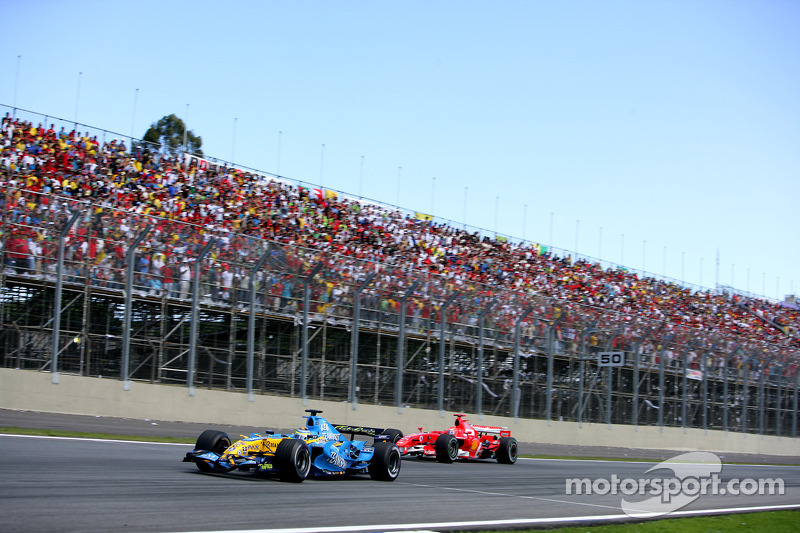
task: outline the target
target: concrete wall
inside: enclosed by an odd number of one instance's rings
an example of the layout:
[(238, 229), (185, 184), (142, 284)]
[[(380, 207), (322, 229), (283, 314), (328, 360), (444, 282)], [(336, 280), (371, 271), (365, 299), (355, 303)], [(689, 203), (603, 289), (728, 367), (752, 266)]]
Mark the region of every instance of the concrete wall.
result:
[[(335, 423), (397, 428), (408, 434), (420, 427), (427, 429), (443, 429), (452, 423), (452, 413), (406, 408), (400, 415), (396, 408), (361, 404), (353, 411), (351, 403), (310, 400), (305, 407), (300, 399), (275, 396), (258, 395), (250, 402), (246, 394), (200, 389), (191, 397), (186, 387), (133, 382), (127, 392), (119, 380), (63, 375), (58, 375), (58, 383), (54, 385), (52, 374), (25, 370), (0, 369), (0, 408), (129, 418), (277, 428), (296, 428), (305, 408), (322, 409), (325, 417)], [(587, 424), (521, 419), (517, 422), (509, 418), (466, 414), (472, 422), (487, 425), (509, 426), (517, 439), (523, 442), (652, 449), (699, 450), (726, 453), (751, 453), (775, 455), (800, 455), (800, 439), (692, 429), (645, 427), (636, 428), (624, 425)]]

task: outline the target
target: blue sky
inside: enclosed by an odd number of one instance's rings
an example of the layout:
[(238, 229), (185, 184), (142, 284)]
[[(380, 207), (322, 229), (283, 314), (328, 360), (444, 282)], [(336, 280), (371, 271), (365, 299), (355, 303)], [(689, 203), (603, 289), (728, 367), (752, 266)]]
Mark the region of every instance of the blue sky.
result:
[(440, 217), (471, 226), (545, 244), (708, 287), (718, 283), (774, 298), (800, 292), (798, 200), (800, 193), (800, 2), (790, 0), (744, 1), (402, 1), (125, 2), (0, 0), (4, 19), (0, 103), (139, 137), (160, 117), (175, 112), (201, 137), (207, 155)]

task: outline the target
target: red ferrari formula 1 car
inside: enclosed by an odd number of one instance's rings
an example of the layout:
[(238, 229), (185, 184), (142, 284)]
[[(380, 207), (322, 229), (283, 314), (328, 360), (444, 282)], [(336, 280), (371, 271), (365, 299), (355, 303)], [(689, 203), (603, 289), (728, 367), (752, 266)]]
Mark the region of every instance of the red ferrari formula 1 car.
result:
[(430, 431), (426, 432), (419, 428), (419, 433), (410, 434), (403, 437), (396, 444), (404, 456), (434, 457), (441, 463), (451, 463), (457, 459), (496, 459), (499, 463), (512, 464), (516, 462), (518, 455), (518, 445), (516, 439), (510, 436), (510, 430), (506, 427), (502, 427), (475, 425), (470, 424), (463, 414), (455, 414), (455, 425), (444, 431)]

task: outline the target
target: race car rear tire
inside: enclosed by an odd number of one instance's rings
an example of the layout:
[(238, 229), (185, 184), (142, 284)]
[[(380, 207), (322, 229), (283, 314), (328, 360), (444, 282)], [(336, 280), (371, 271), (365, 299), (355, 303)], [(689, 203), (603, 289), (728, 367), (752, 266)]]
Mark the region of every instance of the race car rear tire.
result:
[(307, 443), (301, 439), (284, 439), (278, 445), (275, 454), (275, 461), (278, 468), (279, 480), (298, 483), (304, 481), (310, 472), (311, 460), (311, 455)]
[(401, 454), (399, 448), (393, 443), (383, 441), (375, 443), (373, 456), (369, 463), (368, 472), (370, 476), (373, 480), (386, 481), (393, 481), (398, 477), (401, 463)]
[(383, 434), (388, 435), (391, 443), (395, 443), (399, 441), (404, 436), (402, 431), (397, 429), (389, 428), (383, 431)]
[(499, 445), (495, 454), (498, 463), (505, 464), (513, 464), (517, 461), (518, 453), (518, 442), (512, 437), (500, 437)]
[(437, 461), (441, 463), (451, 463), (457, 459), (459, 447), (458, 441), (454, 435), (447, 433), (445, 433), (438, 436), (435, 442), (434, 446)]
[[(195, 448), (200, 450), (209, 451), (221, 455), (231, 445), (231, 441), (229, 437), (226, 433), (214, 430), (205, 430), (197, 439)], [(214, 469), (207, 463), (199, 461), (195, 463), (198, 469), (204, 472), (212, 471)]]

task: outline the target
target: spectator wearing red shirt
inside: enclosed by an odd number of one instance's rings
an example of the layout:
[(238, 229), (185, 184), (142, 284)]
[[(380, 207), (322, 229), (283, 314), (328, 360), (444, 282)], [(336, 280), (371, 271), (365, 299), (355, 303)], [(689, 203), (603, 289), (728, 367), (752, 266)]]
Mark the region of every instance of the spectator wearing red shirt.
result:
[(16, 232), (10, 235), (5, 244), (6, 266), (10, 268), (17, 274), (24, 274), (29, 272), (29, 267), (28, 260), (29, 252), (27, 238)]

